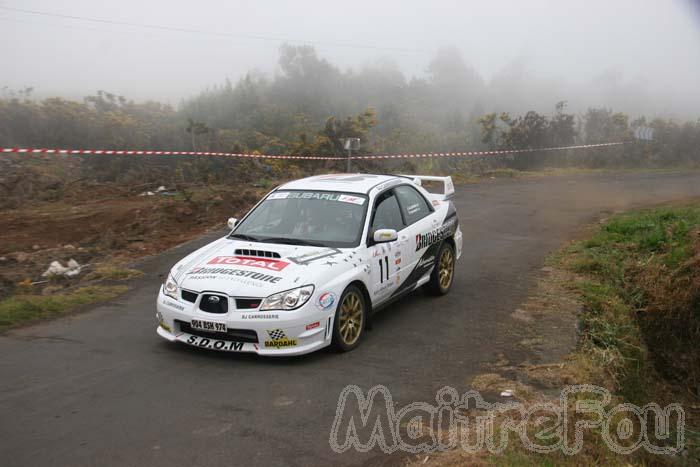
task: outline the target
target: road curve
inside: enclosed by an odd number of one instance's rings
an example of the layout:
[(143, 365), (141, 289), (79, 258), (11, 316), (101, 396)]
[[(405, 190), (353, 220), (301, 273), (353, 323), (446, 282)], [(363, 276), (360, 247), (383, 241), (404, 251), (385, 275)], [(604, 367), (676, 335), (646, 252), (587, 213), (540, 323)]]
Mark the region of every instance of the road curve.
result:
[(214, 237), (202, 238), (143, 262), (146, 277), (124, 296), (87, 312), (0, 335), (0, 466), (222, 465), (338, 465), (382, 462), (381, 452), (336, 454), (329, 448), (329, 433), (341, 389), (351, 383), (366, 389), (377, 384), (387, 385), (398, 404), (434, 400), (436, 389), (448, 384), (465, 391), (469, 380), (502, 352), (513, 362), (533, 357), (516, 348), (514, 335), (502, 332), (511, 312), (526, 295), (547, 254), (602, 212), (700, 195), (700, 176), (694, 174), (630, 173), (523, 179), (458, 186), (456, 200), (464, 234), (464, 255), (458, 266), (452, 294), (436, 299), (419, 292), (382, 311), (360, 349), (345, 355), (326, 351), (295, 359), (267, 359), (254, 356), (206, 352), (167, 343), (155, 335), (154, 300), (162, 276), (178, 258)]

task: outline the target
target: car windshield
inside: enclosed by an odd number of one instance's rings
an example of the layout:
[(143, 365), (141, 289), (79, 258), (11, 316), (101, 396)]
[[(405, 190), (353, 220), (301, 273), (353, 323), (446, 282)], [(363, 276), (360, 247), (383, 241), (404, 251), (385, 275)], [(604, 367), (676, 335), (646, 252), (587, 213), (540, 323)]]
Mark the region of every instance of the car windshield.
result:
[(272, 193), (253, 210), (235, 229), (229, 237), (242, 240), (315, 246), (344, 247), (353, 247), (359, 244), (368, 202), (366, 196), (352, 193), (319, 191), (281, 190)]

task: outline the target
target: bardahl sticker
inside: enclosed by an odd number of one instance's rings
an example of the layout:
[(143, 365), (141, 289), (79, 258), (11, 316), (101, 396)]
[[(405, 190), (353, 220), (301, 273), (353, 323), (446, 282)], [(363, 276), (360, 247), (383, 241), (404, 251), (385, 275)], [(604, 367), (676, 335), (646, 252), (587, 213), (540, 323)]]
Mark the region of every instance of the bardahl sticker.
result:
[(282, 329), (276, 329), (272, 330), (268, 330), (266, 331), (270, 338), (270, 340), (265, 340), (265, 347), (277, 348), (292, 347), (297, 345), (297, 340), (288, 338), (285, 333)]

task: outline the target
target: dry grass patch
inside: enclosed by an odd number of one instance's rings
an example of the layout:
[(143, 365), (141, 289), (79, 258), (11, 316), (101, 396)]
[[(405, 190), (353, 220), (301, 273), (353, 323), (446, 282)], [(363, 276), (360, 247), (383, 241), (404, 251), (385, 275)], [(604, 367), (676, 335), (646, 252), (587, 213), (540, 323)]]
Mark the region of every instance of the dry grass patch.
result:
[(129, 287), (123, 286), (89, 286), (49, 296), (27, 295), (16, 295), (4, 300), (0, 301), (0, 332), (21, 324), (35, 320), (63, 315), (76, 307), (106, 300), (113, 298), (127, 291)]

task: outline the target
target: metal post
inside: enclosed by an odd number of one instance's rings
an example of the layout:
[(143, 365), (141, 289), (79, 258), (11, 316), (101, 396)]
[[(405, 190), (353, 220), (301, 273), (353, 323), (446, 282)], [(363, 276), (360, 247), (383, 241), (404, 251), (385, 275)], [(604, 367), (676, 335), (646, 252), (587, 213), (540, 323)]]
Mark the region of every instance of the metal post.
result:
[(360, 138), (346, 138), (344, 141), (344, 147), (348, 152), (346, 170), (347, 173), (350, 173), (351, 169), (351, 165), (352, 151), (353, 149), (360, 150)]

